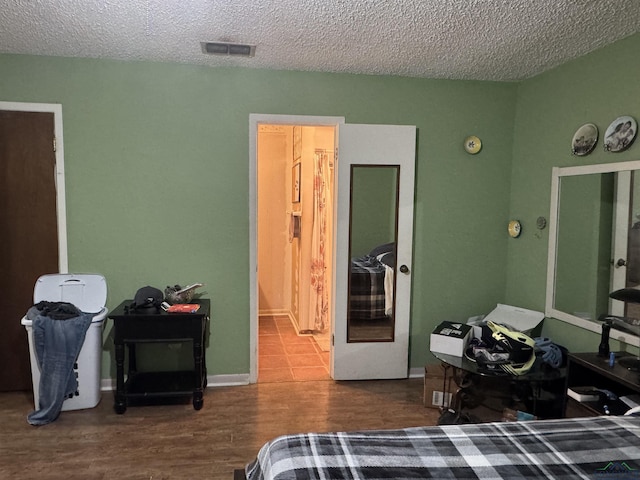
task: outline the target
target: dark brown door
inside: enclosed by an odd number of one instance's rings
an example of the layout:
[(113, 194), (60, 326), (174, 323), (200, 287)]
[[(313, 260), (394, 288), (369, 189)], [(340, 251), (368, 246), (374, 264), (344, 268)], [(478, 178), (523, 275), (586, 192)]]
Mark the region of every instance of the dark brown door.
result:
[(0, 109), (0, 296), (2, 300), (0, 311), (0, 391), (27, 390), (32, 388), (30, 372), (29, 351), (26, 330), (19, 322), (33, 302), (34, 283), (41, 274), (58, 272), (58, 239), (55, 176), (54, 123), (54, 113), (8, 111)]

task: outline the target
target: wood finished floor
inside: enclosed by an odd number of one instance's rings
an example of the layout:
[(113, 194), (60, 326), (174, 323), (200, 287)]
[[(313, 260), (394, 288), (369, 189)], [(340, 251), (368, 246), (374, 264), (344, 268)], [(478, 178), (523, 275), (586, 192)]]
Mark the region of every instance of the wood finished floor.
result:
[(242, 467), (254, 458), (260, 446), (270, 439), (283, 434), (312, 431), (334, 431), (408, 427), (422, 425), (436, 425), (438, 410), (427, 409), (422, 406), (423, 379), (410, 380), (338, 382), (327, 380), (302, 382), (262, 383), (245, 386), (207, 388), (203, 408), (200, 412), (193, 410), (191, 404), (129, 407), (124, 415), (116, 415), (113, 410), (113, 394), (105, 391), (99, 405), (94, 409), (65, 412), (54, 423), (40, 427), (29, 426), (25, 418), (33, 407), (31, 394), (24, 392), (0, 393), (0, 479), (72, 480), (135, 479), (155, 480), (166, 479), (233, 479), (233, 469)]

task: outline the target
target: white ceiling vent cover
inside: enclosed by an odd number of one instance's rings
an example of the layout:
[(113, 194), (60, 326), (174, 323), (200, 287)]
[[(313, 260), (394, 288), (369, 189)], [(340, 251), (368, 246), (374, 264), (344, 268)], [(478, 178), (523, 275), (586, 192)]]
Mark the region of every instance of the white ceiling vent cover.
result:
[(253, 57), (255, 54), (255, 45), (242, 44), (223, 42), (201, 42), (202, 51), (206, 54), (236, 56)]

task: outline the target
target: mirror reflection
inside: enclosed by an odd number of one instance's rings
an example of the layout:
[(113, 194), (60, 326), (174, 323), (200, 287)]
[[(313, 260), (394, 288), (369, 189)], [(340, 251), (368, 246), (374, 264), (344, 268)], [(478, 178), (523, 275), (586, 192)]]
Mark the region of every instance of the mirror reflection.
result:
[[(640, 288), (640, 177), (632, 170), (622, 170), (622, 164), (612, 164), (608, 172), (606, 166), (569, 167), (571, 174), (558, 174), (558, 184), (556, 234), (555, 242), (550, 238), (550, 255), (554, 255), (552, 285), (552, 315), (575, 324), (586, 326), (578, 322), (583, 320), (593, 324), (592, 331), (599, 331), (599, 317), (607, 314), (627, 317), (640, 318), (640, 304), (628, 303), (610, 299), (610, 292), (624, 288)], [(633, 335), (638, 333), (633, 329), (629, 329), (623, 322), (617, 322), (613, 327)], [(637, 162), (630, 162), (637, 168)]]
[(349, 255), (350, 261), (348, 289), (347, 342), (389, 342), (394, 340), (395, 280), (397, 217), (399, 183), (399, 166), (359, 165), (351, 165), (351, 185), (349, 237)]
[(556, 260), (555, 308), (586, 319), (597, 319), (600, 313), (608, 313), (608, 295), (610, 291), (610, 263), (612, 252), (612, 235), (614, 199), (614, 173), (565, 177), (561, 178), (561, 197), (558, 209), (558, 234)]

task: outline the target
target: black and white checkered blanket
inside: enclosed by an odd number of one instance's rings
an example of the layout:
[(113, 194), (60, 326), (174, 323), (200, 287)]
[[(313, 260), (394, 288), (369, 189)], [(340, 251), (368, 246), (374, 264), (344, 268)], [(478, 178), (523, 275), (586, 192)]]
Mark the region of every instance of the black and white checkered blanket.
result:
[(263, 446), (256, 460), (246, 467), (247, 480), (328, 479), (475, 479), (490, 480), (524, 478), (621, 480), (640, 479), (640, 417), (604, 417), (441, 426), (389, 430), (326, 434), (312, 433), (278, 437)]
[(361, 257), (353, 258), (351, 262), (350, 277), (350, 288), (349, 301), (350, 319), (359, 319), (363, 320), (380, 319), (385, 317), (385, 265), (372, 256), (366, 255)]

